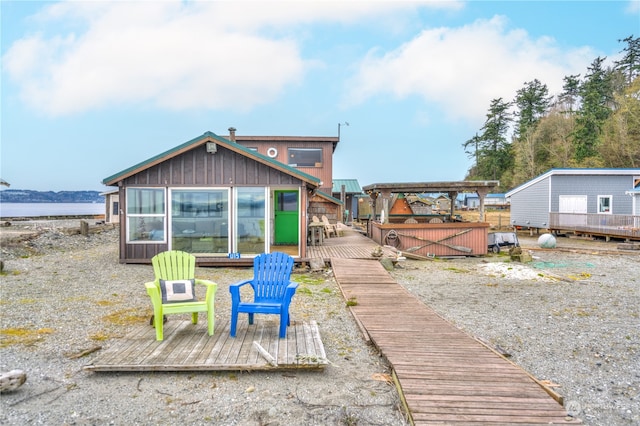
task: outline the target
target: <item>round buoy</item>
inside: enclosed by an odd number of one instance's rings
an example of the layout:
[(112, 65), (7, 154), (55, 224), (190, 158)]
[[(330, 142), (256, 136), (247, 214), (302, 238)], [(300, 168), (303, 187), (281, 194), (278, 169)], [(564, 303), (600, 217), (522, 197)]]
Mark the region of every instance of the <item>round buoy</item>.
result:
[(551, 234), (542, 234), (538, 239), (538, 245), (542, 248), (555, 248), (556, 246), (556, 238)]

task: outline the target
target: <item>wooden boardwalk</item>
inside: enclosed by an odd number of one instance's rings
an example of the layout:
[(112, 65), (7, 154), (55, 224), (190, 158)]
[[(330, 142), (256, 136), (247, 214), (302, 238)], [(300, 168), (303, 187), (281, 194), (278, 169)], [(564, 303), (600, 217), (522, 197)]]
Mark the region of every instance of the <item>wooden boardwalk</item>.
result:
[[(206, 321), (201, 321), (196, 325), (191, 324), (190, 320), (177, 320), (173, 317), (165, 324), (163, 341), (155, 341), (155, 329), (147, 324), (140, 325), (118, 343), (94, 359), (92, 363), (83, 368), (94, 371), (165, 371), (244, 370), (323, 369), (328, 362), (316, 323), (293, 323), (288, 327), (286, 339), (278, 339), (278, 321), (256, 320), (253, 325), (238, 325), (236, 338), (230, 338), (229, 323), (216, 322), (216, 328), (213, 336), (208, 336)], [(274, 358), (270, 363), (269, 358), (262, 355), (257, 345)]]
[[(397, 283), (371, 254), (379, 245), (357, 232), (343, 227), (341, 237), (325, 239), (324, 245), (309, 248), (309, 258), (321, 258), (331, 263), (335, 277), (345, 299), (356, 303), (351, 310), (365, 337), (375, 344), (392, 366), (395, 381), (408, 414), (414, 424), (576, 424), (580, 421), (567, 417), (559, 398), (519, 367), (446, 321)], [(206, 334), (206, 321), (193, 326), (190, 321), (171, 318), (165, 325), (165, 341), (155, 341), (155, 330), (147, 324), (142, 324), (118, 343), (95, 358), (85, 369), (96, 371), (187, 371), (222, 370), (323, 369), (328, 363), (316, 323), (291, 323), (285, 339), (278, 339), (278, 322), (267, 319), (256, 320), (254, 325), (239, 326), (237, 338), (229, 338), (229, 322), (217, 321), (214, 337)], [(393, 256), (394, 250), (384, 249), (386, 256)]]
[(565, 409), (544, 388), (522, 369), (446, 321), (393, 280), (379, 262), (368, 260), (332, 258), (331, 262), (335, 277), (345, 298), (357, 304), (350, 309), (362, 329), (390, 363), (407, 411), (415, 424), (576, 424), (581, 422), (567, 417)]

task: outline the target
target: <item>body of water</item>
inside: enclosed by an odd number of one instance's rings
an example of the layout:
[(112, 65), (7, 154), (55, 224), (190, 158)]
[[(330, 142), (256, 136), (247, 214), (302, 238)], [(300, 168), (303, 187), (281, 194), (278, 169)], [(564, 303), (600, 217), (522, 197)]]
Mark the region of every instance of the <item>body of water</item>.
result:
[(29, 217), (52, 216), (94, 215), (100, 215), (105, 213), (105, 207), (104, 203), (0, 203), (0, 217)]

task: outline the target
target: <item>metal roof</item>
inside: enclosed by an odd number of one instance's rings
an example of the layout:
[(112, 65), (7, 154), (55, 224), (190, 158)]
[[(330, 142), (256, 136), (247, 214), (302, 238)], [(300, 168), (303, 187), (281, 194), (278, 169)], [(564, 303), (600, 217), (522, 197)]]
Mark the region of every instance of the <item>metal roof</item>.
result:
[(124, 179), (142, 171), (195, 148), (208, 142), (214, 142), (223, 146), (239, 154), (298, 178), (316, 187), (320, 186), (320, 179), (303, 172), (262, 154), (210, 132), (206, 132), (201, 136), (197, 137), (180, 145), (148, 159), (102, 180), (103, 185), (112, 186)]
[(636, 175), (640, 175), (640, 168), (617, 168), (619, 169), (611, 168), (558, 168), (556, 169), (551, 169), (543, 174), (513, 189), (505, 194), (505, 197), (510, 197), (514, 194), (521, 191), (534, 184), (554, 175), (577, 175), (588, 176), (627, 175), (631, 176)]
[(362, 190), (357, 180), (358, 179), (335, 179), (332, 183), (332, 193), (341, 193), (342, 189), (341, 189), (343, 184), (345, 187), (345, 193), (350, 194), (357, 194), (362, 193)]

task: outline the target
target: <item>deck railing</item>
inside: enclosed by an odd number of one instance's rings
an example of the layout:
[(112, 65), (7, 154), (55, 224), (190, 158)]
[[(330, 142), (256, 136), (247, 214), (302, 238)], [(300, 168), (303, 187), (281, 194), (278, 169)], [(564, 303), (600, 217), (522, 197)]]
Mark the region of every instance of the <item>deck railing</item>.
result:
[(630, 215), (565, 213), (552, 212), (550, 215), (550, 222), (549, 229), (553, 231), (574, 231), (580, 233), (636, 239), (640, 239), (640, 215)]

